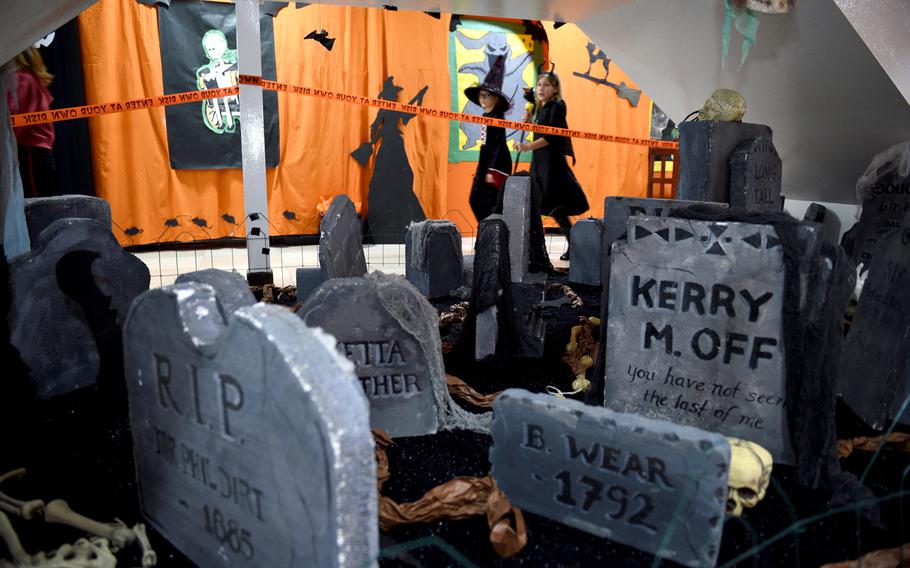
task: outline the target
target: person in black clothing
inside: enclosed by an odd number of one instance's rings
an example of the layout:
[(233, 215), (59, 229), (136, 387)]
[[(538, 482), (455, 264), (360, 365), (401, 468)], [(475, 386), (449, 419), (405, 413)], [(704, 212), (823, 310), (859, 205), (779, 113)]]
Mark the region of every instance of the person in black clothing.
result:
[[(590, 208), (583, 190), (574, 175), (567, 161), (567, 155), (575, 159), (571, 140), (567, 137), (535, 133), (533, 142), (518, 145), (518, 151), (533, 151), (531, 167), (531, 175), (539, 185), (542, 192), (541, 209), (542, 214), (553, 217), (559, 225), (568, 243), (572, 224), (568, 216), (581, 214)], [(538, 124), (556, 127), (568, 128), (566, 118), (566, 105), (560, 94), (560, 79), (553, 71), (540, 73), (536, 87), (536, 109), (532, 121)], [(560, 259), (569, 260), (571, 251), (567, 249)]]
[[(479, 158), (470, 193), (469, 202), (478, 223), (491, 214), (502, 212), (503, 192), (505, 181), (511, 172), (512, 164), (511, 156), (506, 143), (506, 137), (504, 128), (484, 125), (481, 128), (481, 145)], [(466, 88), (464, 92), (468, 99), (482, 107), (484, 111), (483, 117), (502, 119), (511, 106), (511, 101), (501, 90), (504, 73), (505, 57), (501, 56), (494, 61), (490, 70), (482, 83)]]

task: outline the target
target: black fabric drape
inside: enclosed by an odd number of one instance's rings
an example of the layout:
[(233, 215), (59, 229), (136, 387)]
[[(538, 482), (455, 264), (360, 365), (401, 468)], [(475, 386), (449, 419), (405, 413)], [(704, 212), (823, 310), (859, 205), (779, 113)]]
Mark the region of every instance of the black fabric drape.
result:
[[(39, 49), (48, 70), (55, 77), (49, 88), (54, 100), (51, 105), (52, 109), (86, 105), (80, 40), (77, 19), (72, 19), (54, 32), (55, 36), (50, 45)], [(72, 194), (95, 195), (92, 171), (92, 159), (87, 120), (68, 120), (54, 123), (55, 134), (54, 155), (56, 166), (55, 194)]]

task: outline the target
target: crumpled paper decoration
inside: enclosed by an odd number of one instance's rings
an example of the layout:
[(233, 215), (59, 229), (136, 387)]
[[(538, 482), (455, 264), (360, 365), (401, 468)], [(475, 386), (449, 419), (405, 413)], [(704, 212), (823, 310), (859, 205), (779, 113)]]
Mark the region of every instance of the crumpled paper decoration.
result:
[(446, 373), (447, 384), (449, 393), (455, 398), (468, 403), (476, 407), (488, 410), (492, 408), (493, 403), (502, 391), (498, 391), (488, 395), (481, 394), (475, 390), (459, 378), (453, 375)]
[[(820, 568), (854, 568), (861, 566), (864, 568), (891, 568), (910, 565), (910, 543), (906, 543), (899, 547), (879, 550), (868, 553), (864, 555), (858, 560), (851, 560), (826, 564)], [(903, 548), (903, 555), (901, 549), (901, 548)]]
[[(841, 459), (848, 457), (854, 450), (875, 452), (884, 436), (876, 436), (874, 437), (858, 437), (850, 439), (837, 440), (837, 450), (838, 458)], [(885, 443), (884, 449), (903, 452), (910, 453), (910, 433), (892, 432), (888, 437)]]
[(379, 495), (379, 522), (381, 530), (386, 531), (403, 524), (434, 522), (438, 520), (459, 520), (486, 514), (490, 531), (490, 542), (498, 555), (505, 558), (515, 555), (522, 550), (527, 543), (527, 535), (522, 511), (513, 506), (490, 475), (482, 478), (470, 477), (457, 477), (428, 491), (416, 502), (400, 504), (381, 494), (383, 485), (391, 477), (385, 448), (394, 444), (390, 437), (382, 430), (373, 430), (377, 468), (377, 487)]

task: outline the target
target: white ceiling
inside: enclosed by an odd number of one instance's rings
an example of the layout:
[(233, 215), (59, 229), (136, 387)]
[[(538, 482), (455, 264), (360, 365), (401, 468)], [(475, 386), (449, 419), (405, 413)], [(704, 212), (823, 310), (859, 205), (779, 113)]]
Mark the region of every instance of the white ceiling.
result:
[[(724, 87), (741, 91), (749, 104), (745, 120), (769, 125), (774, 131), (774, 140), (784, 164), (783, 185), (787, 198), (845, 203), (852, 202), (854, 185), (873, 155), (896, 143), (910, 139), (910, 33), (909, 0), (799, 0), (788, 16), (762, 16), (756, 42), (743, 68), (737, 68), (741, 38), (733, 31), (726, 69), (721, 69), (720, 48), (723, 13), (723, 0), (446, 0), (319, 0), (323, 3), (377, 7), (389, 3), (403, 9), (435, 11), (486, 16), (575, 22), (600, 46), (676, 121), (701, 106), (713, 89)], [(3, 0), (3, 19), (0, 23), (0, 61), (5, 61), (92, 4), (94, 0)]]
[(22, 51), (79, 14), (96, 1), (94, 0), (2, 0), (0, 12), (0, 66)]
[[(738, 68), (741, 37), (733, 30), (725, 70), (721, 66), (721, 31), (723, 23), (723, 2), (719, 0), (637, 0), (632, 3), (585, 17), (577, 24), (625, 70), (675, 121), (701, 106), (714, 89), (722, 87), (740, 90), (748, 104), (745, 121), (767, 124), (774, 130), (774, 142), (783, 161), (783, 193), (790, 199), (853, 203), (855, 182), (875, 154), (896, 143), (910, 139), (910, 106), (833, 0), (798, 0), (788, 16), (762, 16), (756, 40), (742, 69)], [(880, 1), (862, 0), (875, 7)]]

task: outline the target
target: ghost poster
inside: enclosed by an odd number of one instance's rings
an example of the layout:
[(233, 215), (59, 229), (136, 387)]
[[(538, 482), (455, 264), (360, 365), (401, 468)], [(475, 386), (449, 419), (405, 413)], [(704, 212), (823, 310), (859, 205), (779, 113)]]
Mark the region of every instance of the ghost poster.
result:
[[(235, 6), (231, 4), (212, 2), (173, 2), (170, 7), (158, 6), (159, 32), (164, 90), (165, 94), (236, 86), (239, 72), (237, 55)], [(170, 164), (173, 169), (216, 169), (241, 167), (240, 109), (238, 96), (229, 96), (172, 106), (165, 108)], [(263, 91), (263, 105), (266, 148), (266, 167), (275, 167), (279, 160), (279, 138), (277, 92)], [(262, 74), (265, 79), (275, 80), (273, 17), (276, 11), (270, 2), (260, 8), (260, 30), (262, 46)]]
[[(525, 111), (524, 89), (535, 87), (537, 65), (543, 62), (546, 43), (546, 35), (542, 27), (532, 22), (520, 23), (496, 22), (463, 18), (450, 35), (451, 89), (452, 111), (482, 116), (482, 108), (464, 95), (464, 89), (482, 82), (489, 72), (492, 62), (499, 57), (505, 57), (505, 66), (502, 87), (503, 93), (510, 98), (513, 104), (505, 116), (505, 120), (522, 121)], [(467, 122), (452, 122), (450, 137), (449, 162), (477, 161), (481, 144), (481, 125)], [(507, 130), (507, 141), (510, 149), (527, 134), (522, 131)], [(513, 152), (513, 162), (518, 156)], [(529, 161), (529, 155), (524, 155), (524, 159)]]

